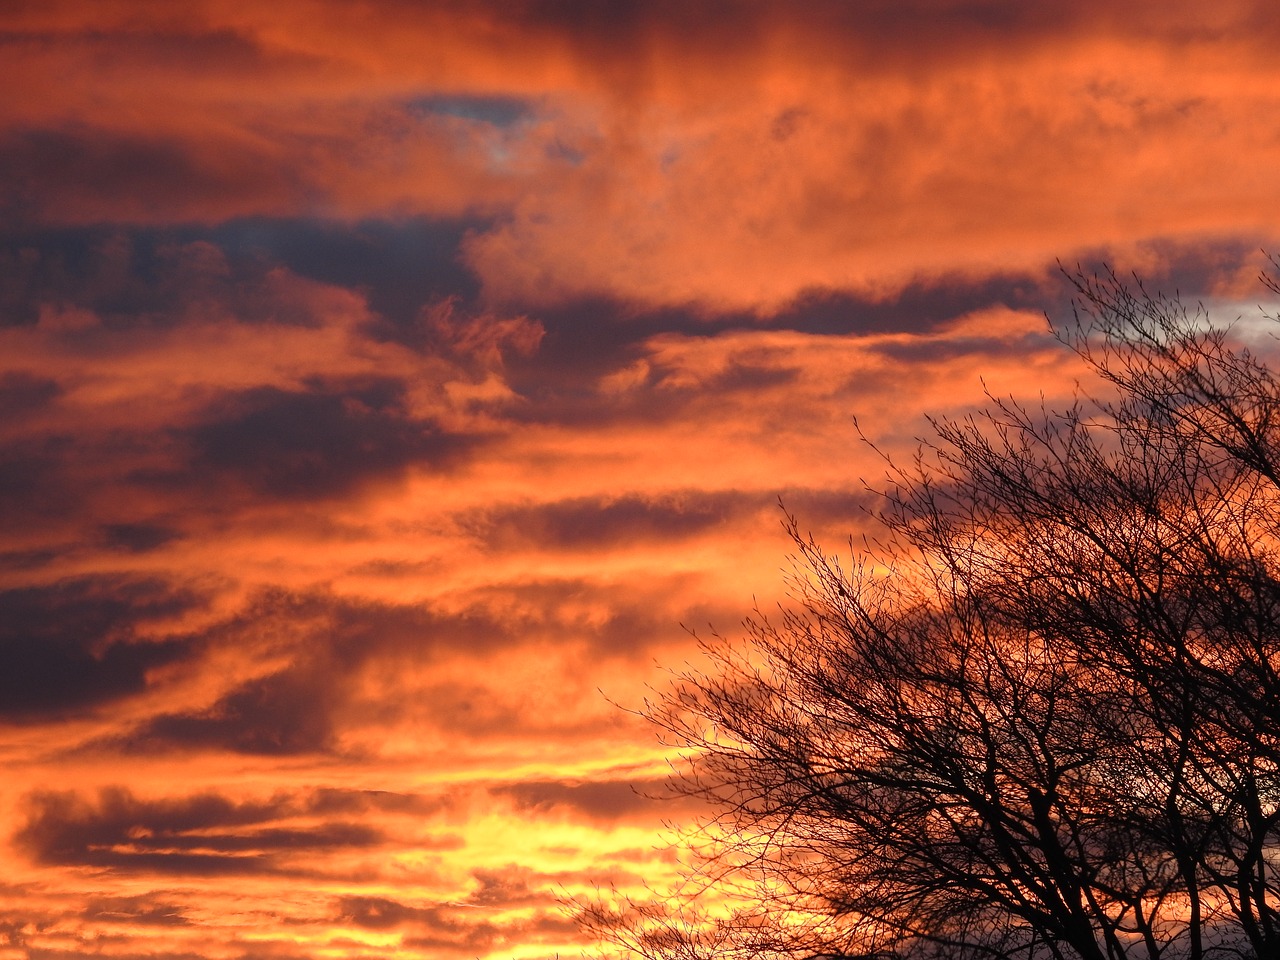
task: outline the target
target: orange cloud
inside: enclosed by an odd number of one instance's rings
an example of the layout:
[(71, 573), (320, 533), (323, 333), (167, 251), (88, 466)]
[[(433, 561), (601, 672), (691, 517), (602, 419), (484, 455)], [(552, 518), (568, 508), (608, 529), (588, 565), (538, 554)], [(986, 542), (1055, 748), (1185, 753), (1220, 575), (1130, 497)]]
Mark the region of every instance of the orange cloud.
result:
[(930, 412), (963, 415), (993, 393), (1069, 398), (1081, 366), (1048, 335), (1040, 309), (1066, 310), (1046, 265), (1107, 255), (1186, 291), (1248, 304), (1239, 253), (1275, 235), (1277, 150), (1260, 118), (1273, 113), (1279, 16), (1266, 4), (974, 4), (941, 0), (809, 3), (438, 2), (52, 0), (5, 6), (1, 19), (0, 185), (0, 751), (7, 775), (0, 787), (0, 956), (237, 957), (545, 957), (577, 951), (581, 935), (556, 906), (557, 889), (585, 893), (600, 879), (630, 891), (674, 872), (674, 855), (652, 849), (660, 808), (630, 791), (659, 782), (669, 755), (628, 707), (697, 651), (680, 624), (731, 631), (756, 596), (766, 610), (782, 594), (786, 558), (777, 499), (833, 550), (864, 526), (881, 451), (909, 458)]
[(609, 17), (579, 6), (387, 5), (381, 16), (330, 3), (282, 4), (260, 10), (211, 2), (180, 16), (144, 4), (65, 5), (10, 15), (3, 82), (37, 95), (14, 99), (0, 116), (8, 204), (22, 216), (64, 223), (118, 219), (152, 223), (268, 215), (480, 216), (466, 258), (495, 300), (542, 304), (598, 294), (644, 303), (772, 312), (812, 288), (888, 293), (918, 277), (1024, 269), (1106, 246), (1122, 250), (1155, 238), (1272, 237), (1280, 200), (1269, 172), (1280, 158), (1258, 118), (1273, 112), (1275, 18), (1258, 6), (1078, 8), (1071, 15), (1017, 10), (986, 22), (951, 4), (777, 7), (747, 3), (695, 10), (669, 5)]

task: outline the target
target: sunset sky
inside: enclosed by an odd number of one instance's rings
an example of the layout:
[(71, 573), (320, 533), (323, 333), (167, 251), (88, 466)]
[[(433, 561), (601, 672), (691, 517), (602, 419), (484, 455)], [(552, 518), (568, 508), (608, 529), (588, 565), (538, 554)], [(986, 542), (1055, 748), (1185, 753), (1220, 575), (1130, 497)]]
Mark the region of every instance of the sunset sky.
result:
[(1081, 372), (1044, 322), (1070, 315), (1058, 264), (1113, 265), (1229, 319), (1276, 307), (1256, 277), (1280, 239), (1280, 7), (1275, 2), (934, 0), (254, 0), (5, 0), (0, 6), (0, 777), (0, 960), (102, 957), (177, 960), (574, 957), (584, 941), (559, 899), (599, 887), (661, 887), (678, 865), (660, 827), (696, 811), (656, 800), (670, 754), (633, 710), (698, 653), (688, 628), (733, 636), (744, 616), (784, 600), (788, 549), (778, 500), (835, 552), (865, 525), (866, 486), (885, 474), (875, 450), (908, 458), (929, 414), (961, 414), (992, 393), (1063, 399)]

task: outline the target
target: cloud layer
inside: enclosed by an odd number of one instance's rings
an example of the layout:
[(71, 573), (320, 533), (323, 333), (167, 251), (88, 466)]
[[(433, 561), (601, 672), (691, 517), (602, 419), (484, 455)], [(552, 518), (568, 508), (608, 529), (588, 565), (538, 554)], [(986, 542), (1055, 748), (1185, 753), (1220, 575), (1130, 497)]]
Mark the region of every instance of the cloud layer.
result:
[(1111, 261), (1236, 315), (1263, 293), (1252, 281), (1280, 218), (1277, 146), (1261, 118), (1274, 114), (1280, 19), (1269, 5), (922, 3), (273, 2), (48, 1), (6, 5), (0, 24), (0, 107), (0, 750), (7, 775), (0, 787), (0, 958), (546, 957), (576, 951), (581, 937), (558, 898), (611, 883), (626, 891), (674, 872), (658, 823), (697, 812), (662, 798), (667, 752), (629, 707), (698, 653), (687, 628), (731, 631), (745, 613), (783, 599), (787, 549), (778, 501), (833, 547), (861, 529), (882, 462), (870, 447), (909, 457), (929, 413), (965, 413), (991, 393), (1067, 398), (1081, 372), (1043, 322), (1069, 310), (1055, 263)]

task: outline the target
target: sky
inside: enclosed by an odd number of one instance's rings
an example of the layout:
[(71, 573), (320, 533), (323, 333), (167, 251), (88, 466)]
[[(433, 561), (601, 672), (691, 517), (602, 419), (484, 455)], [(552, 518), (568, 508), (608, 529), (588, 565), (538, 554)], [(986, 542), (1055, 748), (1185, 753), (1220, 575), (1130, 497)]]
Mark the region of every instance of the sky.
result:
[(909, 459), (930, 415), (964, 416), (990, 393), (1066, 402), (1083, 373), (1045, 323), (1071, 316), (1061, 268), (1112, 266), (1232, 320), (1268, 305), (1257, 272), (1280, 246), (1280, 7), (1271, 2), (906, 0), (424, 0), (6, 0), (0, 14), (0, 420), (0, 959), (260, 960), (572, 957), (585, 946), (564, 897), (660, 887), (680, 871), (682, 852), (663, 838), (699, 810), (660, 796), (674, 752), (636, 712), (699, 656), (695, 634), (734, 636), (744, 616), (785, 603), (789, 548), (779, 502), (834, 553), (864, 531), (886, 456)]

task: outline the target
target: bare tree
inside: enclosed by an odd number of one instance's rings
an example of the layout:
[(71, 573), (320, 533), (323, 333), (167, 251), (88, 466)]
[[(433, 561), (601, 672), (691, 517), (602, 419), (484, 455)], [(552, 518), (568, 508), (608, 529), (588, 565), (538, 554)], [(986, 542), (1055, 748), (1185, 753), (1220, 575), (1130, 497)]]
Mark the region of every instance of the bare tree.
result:
[(749, 621), (745, 643), (709, 642), (714, 669), (684, 676), (648, 713), (689, 756), (674, 789), (711, 802), (689, 871), (689, 897), (588, 907), (586, 922), (615, 947), (648, 958), (873, 958), (1133, 960), (1280, 958), (1280, 380), (1203, 312), (1108, 275), (1077, 275), (1074, 320), (1055, 330), (1101, 379), (1100, 396), (1057, 411), (995, 398), (979, 417), (933, 421), (935, 438), (910, 465), (892, 465), (877, 515), (886, 532), (844, 565), (790, 525), (798, 552), (794, 610)]

